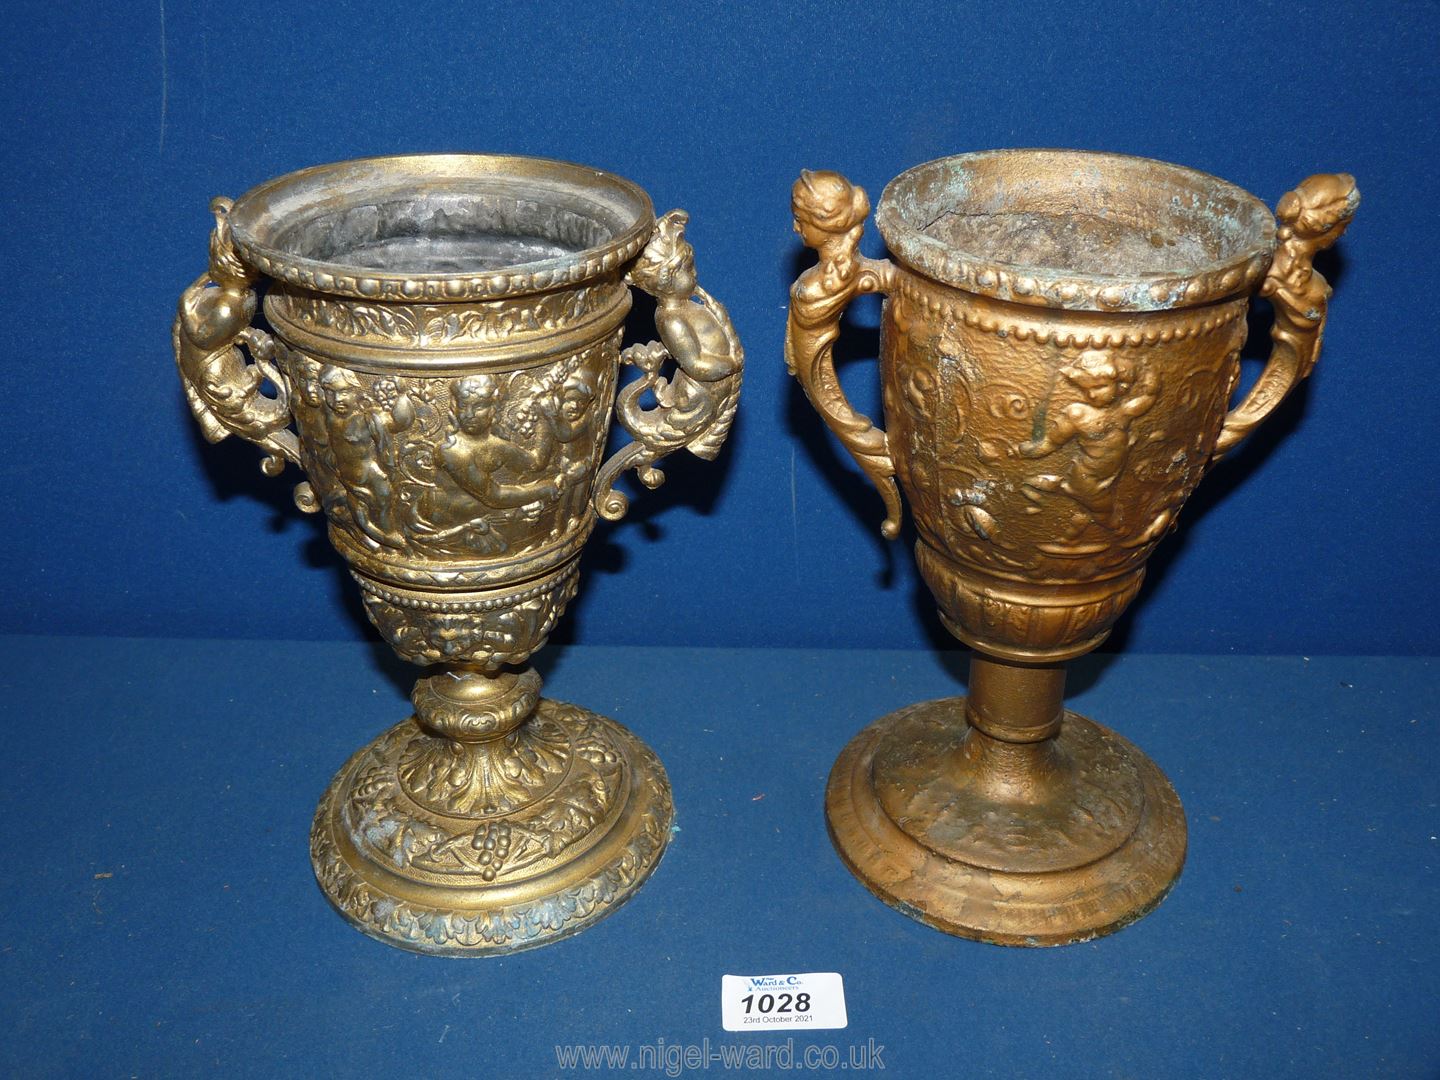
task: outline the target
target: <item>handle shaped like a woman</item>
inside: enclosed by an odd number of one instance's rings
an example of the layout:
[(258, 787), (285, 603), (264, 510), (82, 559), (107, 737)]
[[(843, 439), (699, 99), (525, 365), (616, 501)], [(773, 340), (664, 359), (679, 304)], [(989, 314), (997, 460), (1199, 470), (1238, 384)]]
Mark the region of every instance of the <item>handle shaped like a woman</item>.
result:
[(799, 380), (809, 400), (880, 492), (887, 511), (881, 532), (889, 540), (899, 533), (901, 507), (895, 467), (884, 431), (851, 407), (835, 373), (833, 351), (843, 311), (856, 294), (887, 290), (895, 272), (892, 264), (859, 256), (858, 245), (870, 207), (865, 191), (832, 171), (805, 171), (791, 190), (796, 230), (806, 244), (819, 252), (819, 262), (800, 276), (792, 289), (785, 348), (787, 369)]

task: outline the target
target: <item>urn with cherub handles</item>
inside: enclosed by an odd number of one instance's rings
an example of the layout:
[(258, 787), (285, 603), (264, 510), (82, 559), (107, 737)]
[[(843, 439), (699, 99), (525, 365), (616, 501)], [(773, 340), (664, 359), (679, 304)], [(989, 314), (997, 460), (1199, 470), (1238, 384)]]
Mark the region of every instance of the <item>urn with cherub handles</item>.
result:
[[(234, 201), (215, 199), (209, 269), (182, 296), (174, 329), (174, 350), (187, 400), (209, 441), (237, 435), (263, 448), (263, 471), (276, 476), (291, 462), (307, 475), (294, 492), (300, 510), (322, 512), (376, 627), (402, 658), (430, 669), (413, 688), (414, 713), (364, 747), (345, 764), (321, 799), (310, 838), (313, 867), (327, 899), (360, 931), (406, 949), (452, 955), (500, 954), (543, 944), (583, 929), (627, 900), (654, 869), (669, 839), (673, 804), (664, 769), (641, 740), (609, 718), (540, 696), (541, 679), (525, 662), (544, 642), (577, 588), (577, 559), (598, 518), (619, 519), (628, 502), (613, 484), (629, 468), (650, 488), (663, 481), (657, 460), (682, 448), (708, 460), (718, 453), (732, 424), (742, 377), (743, 353), (724, 307), (698, 286), (682, 210), (656, 217), (645, 191), (616, 175), (572, 164), (520, 157), (464, 154), (386, 157), (315, 167), (267, 182)], [(654, 296), (657, 342), (621, 348), (631, 284)], [(613, 416), (634, 441), (605, 459)], [(252, 326), (261, 284), (268, 331)], [(626, 365), (640, 373), (616, 392)]]
[[(918, 532), (915, 558), (947, 628), (973, 650), (968, 696), (917, 704), (879, 719), (849, 743), (832, 770), (825, 803), (832, 837), (843, 860), (865, 885), (895, 908), (947, 932), (1007, 945), (1053, 945), (1085, 940), (1119, 929), (1160, 903), (1179, 875), (1186, 851), (1186, 822), (1174, 790), (1158, 767), (1125, 738), (1063, 707), (1065, 662), (1099, 646), (1140, 587), (1147, 559), (1206, 470), (1260, 422), (1311, 370), (1319, 350), (1331, 291), (1311, 260), (1340, 237), (1359, 203), (1354, 180), (1343, 174), (1314, 175), (1280, 200), (1275, 216), (1254, 196), (1217, 178), (1179, 166), (1121, 155), (1047, 150), (968, 153), (913, 167), (887, 186), (875, 218), (895, 260), (870, 260), (857, 252), (869, 200), (836, 172), (806, 172), (792, 189), (796, 230), (820, 258), (793, 286), (786, 359), (816, 409), (878, 488), (886, 504), (885, 536), (898, 535), (903, 490)], [(835, 376), (832, 354), (844, 306), (862, 291), (884, 293), (880, 357), (885, 429), (850, 407)], [(1257, 291), (1274, 303), (1272, 348), (1267, 367), (1233, 409), (1249, 300)]]

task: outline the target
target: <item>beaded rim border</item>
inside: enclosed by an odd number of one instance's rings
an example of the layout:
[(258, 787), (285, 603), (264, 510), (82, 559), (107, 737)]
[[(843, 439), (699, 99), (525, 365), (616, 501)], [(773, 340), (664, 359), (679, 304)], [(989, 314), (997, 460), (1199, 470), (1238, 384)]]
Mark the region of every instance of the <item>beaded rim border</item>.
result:
[[(429, 301), (449, 302), (493, 298), (546, 291), (594, 279), (614, 271), (631, 261), (649, 240), (654, 226), (654, 209), (648, 194), (635, 183), (610, 172), (552, 159), (482, 154), (419, 154), (356, 159), (316, 166), (280, 176), (245, 192), (230, 211), (234, 244), (242, 260), (253, 269), (279, 281), (315, 292), (394, 302)], [(265, 217), (264, 201), (301, 179), (358, 166), (402, 169), (408, 160), (419, 164), (448, 158), (503, 178), (507, 169), (518, 181), (536, 175), (587, 177), (613, 193), (628, 197), (636, 206), (635, 221), (610, 241), (560, 258), (531, 262), (477, 274), (402, 274), (294, 256), (254, 239), (246, 216)]]
[[(1189, 307), (1219, 300), (1253, 287), (1269, 267), (1276, 240), (1275, 218), (1259, 199), (1227, 181), (1184, 166), (1127, 155), (1067, 150), (1004, 150), (955, 155), (912, 167), (887, 183), (874, 219), (889, 248), (905, 265), (940, 282), (976, 294), (1031, 306), (1092, 311), (1155, 311)], [(1236, 256), (1201, 266), (1187, 274), (1104, 275), (1069, 273), (1036, 266), (1019, 266), (978, 258), (924, 234), (905, 218), (899, 207), (903, 190), (924, 172), (944, 163), (957, 163), (1001, 156), (1063, 154), (1086, 158), (1150, 164), (1206, 185), (1217, 185), (1239, 199), (1252, 202), (1264, 211), (1259, 240)]]
[(907, 302), (921, 306), (926, 315), (961, 322), (966, 326), (1003, 337), (1013, 337), (1018, 341), (1034, 340), (1041, 344), (1053, 343), (1062, 348), (1110, 348), (1162, 344), (1205, 336), (1232, 324), (1247, 314), (1244, 305), (1236, 305), (1205, 318), (1179, 325), (1171, 324), (1143, 329), (1136, 327), (1102, 327), (1089, 329), (1071, 326), (1030, 325), (1013, 319), (998, 318), (974, 311), (968, 306), (946, 304), (921, 288), (915, 278), (902, 276), (895, 292)]

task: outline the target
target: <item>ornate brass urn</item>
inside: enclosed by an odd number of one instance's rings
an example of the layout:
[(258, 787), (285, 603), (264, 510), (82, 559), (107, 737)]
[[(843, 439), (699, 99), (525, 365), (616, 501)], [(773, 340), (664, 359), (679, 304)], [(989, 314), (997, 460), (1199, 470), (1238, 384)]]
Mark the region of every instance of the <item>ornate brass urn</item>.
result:
[[(680, 448), (713, 459), (730, 429), (742, 378), (742, 351), (724, 308), (699, 287), (681, 210), (656, 219), (646, 193), (623, 178), (575, 165), (519, 157), (441, 155), (368, 159), (308, 169), (264, 184), (235, 201), (215, 199), (209, 271), (183, 293), (174, 330), (175, 355), (189, 404), (210, 442), (236, 434), (262, 447), (268, 475), (295, 462), (309, 477), (294, 492), (302, 511), (324, 510), (333, 544), (347, 561), (373, 623), (402, 658), (431, 668), (413, 689), (415, 713), (354, 754), (320, 801), (310, 841), (315, 874), (332, 905), (362, 932), (407, 949), (461, 955), (515, 951), (577, 932), (623, 903), (654, 869), (668, 840), (673, 807), (664, 769), (643, 742), (610, 719), (540, 696), (540, 677), (526, 665), (576, 592), (578, 555), (599, 516), (618, 520), (628, 505), (613, 483), (630, 467), (649, 488), (664, 481), (654, 462)], [(659, 342), (620, 348), (632, 284), (654, 295)], [(613, 411), (634, 441), (602, 464)], [(269, 279), (263, 310), (274, 334), (251, 326), (259, 281)], [(615, 395), (623, 364), (641, 372)]]
[[(864, 192), (833, 172), (805, 173), (792, 191), (796, 229), (820, 259), (793, 287), (786, 360), (817, 410), (879, 489), (886, 506), (885, 536), (898, 534), (902, 488), (917, 526), (916, 560), (947, 627), (973, 650), (969, 696), (912, 705), (877, 721), (851, 741), (834, 766), (825, 800), (832, 838), (849, 868), (886, 903), (947, 932), (1008, 945), (1052, 945), (1086, 940), (1121, 928), (1159, 904), (1180, 874), (1186, 847), (1184, 812), (1166, 776), (1129, 741), (1063, 707), (1064, 662), (1099, 646), (1140, 586), (1146, 560), (1207, 468), (1269, 414), (1316, 362), (1330, 291), (1311, 258), (1340, 237), (1359, 203), (1349, 175), (1315, 175), (1280, 200), (1277, 221), (1255, 197), (1211, 176), (1160, 162), (1107, 154), (1019, 149), (961, 155), (914, 167), (887, 186), (876, 219), (896, 262), (864, 259), (857, 248), (869, 206)], [(885, 294), (880, 361), (886, 430), (850, 408), (835, 376), (831, 354), (845, 304), (861, 291)], [(1236, 409), (1226, 411), (1237, 380), (1249, 298), (1258, 289), (1276, 308), (1270, 362)]]

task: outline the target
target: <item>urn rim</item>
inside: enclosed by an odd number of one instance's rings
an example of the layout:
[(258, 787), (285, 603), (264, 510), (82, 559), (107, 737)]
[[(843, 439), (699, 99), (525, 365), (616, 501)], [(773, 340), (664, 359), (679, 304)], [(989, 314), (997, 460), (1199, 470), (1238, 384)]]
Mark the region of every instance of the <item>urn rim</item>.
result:
[[(318, 165), (283, 175), (252, 188), (236, 200), (228, 215), (237, 253), (248, 266), (278, 281), (326, 294), (393, 302), (449, 302), (507, 297), (576, 286), (618, 271), (637, 255), (654, 231), (654, 209), (648, 194), (634, 182), (604, 170), (564, 161), (518, 155), (475, 153), (381, 155)], [(513, 258), (458, 257), (442, 267), (424, 265), (432, 238), (426, 229), (451, 242), (512, 241)], [(352, 250), (390, 248), (383, 257), (353, 257), (345, 248)], [(484, 233), (508, 216), (514, 235)], [(395, 248), (412, 240), (407, 252)]]
[(1105, 152), (1062, 149), (1011, 149), (971, 152), (937, 159), (908, 169), (886, 185), (876, 215), (877, 226), (894, 256), (914, 271), (964, 291), (1026, 305), (1097, 312), (1160, 311), (1211, 303), (1252, 291), (1269, 266), (1276, 244), (1276, 222), (1266, 205), (1244, 189), (1199, 170), (1149, 158)]

